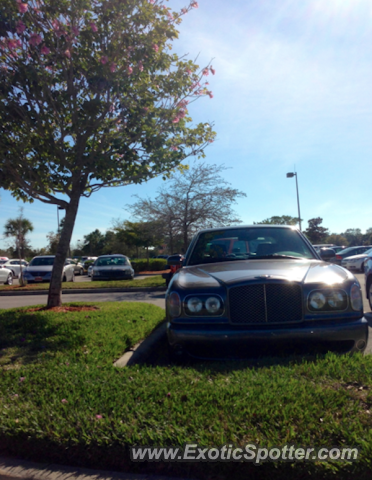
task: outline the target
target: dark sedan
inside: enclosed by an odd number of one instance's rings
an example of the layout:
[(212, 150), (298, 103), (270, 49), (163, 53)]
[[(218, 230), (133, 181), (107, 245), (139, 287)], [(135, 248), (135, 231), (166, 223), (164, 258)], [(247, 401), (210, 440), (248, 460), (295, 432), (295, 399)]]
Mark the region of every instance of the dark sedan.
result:
[(358, 281), (347, 269), (327, 263), (320, 258), (304, 235), (294, 227), (256, 225), (244, 227), (233, 227), (205, 230), (197, 234), (191, 243), (179, 270), (174, 274), (166, 294), (167, 334), (171, 358), (177, 360), (189, 355), (199, 358), (232, 357), (258, 347), (290, 345), (311, 346), (346, 352), (364, 351), (368, 336), (368, 323), (364, 317), (361, 289)]
[(103, 255), (98, 257), (93, 266), (92, 273), (92, 281), (101, 280), (117, 280), (128, 279), (132, 280), (134, 277), (134, 271), (130, 262), (129, 258), (123, 255), (119, 254), (115, 254), (111, 255)]

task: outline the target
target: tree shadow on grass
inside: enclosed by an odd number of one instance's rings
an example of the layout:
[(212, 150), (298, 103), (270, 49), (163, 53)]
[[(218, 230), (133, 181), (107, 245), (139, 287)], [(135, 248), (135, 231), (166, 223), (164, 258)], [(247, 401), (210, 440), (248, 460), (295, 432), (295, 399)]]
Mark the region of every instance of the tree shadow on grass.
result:
[(78, 323), (70, 319), (66, 322), (66, 317), (62, 316), (58, 319), (49, 316), (38, 312), (26, 313), (19, 311), (8, 312), (5, 314), (0, 315), (0, 366), (6, 369), (15, 368), (19, 365), (23, 365), (36, 362), (40, 353), (45, 352), (54, 353), (74, 349), (84, 343), (84, 338), (79, 332)]
[[(225, 358), (221, 357), (221, 349), (219, 349), (219, 356), (214, 352), (203, 352), (208, 358), (204, 359), (196, 358), (188, 358), (179, 365), (183, 366), (187, 366), (197, 370), (204, 371), (226, 372), (246, 369), (247, 368), (261, 368), (279, 365), (283, 366), (298, 365), (323, 359), (328, 351), (333, 351), (337, 353), (337, 348), (329, 349), (329, 346), (289, 345), (284, 345), (276, 347), (255, 346), (251, 345), (249, 348), (235, 349), (234, 354), (230, 352), (224, 352), (227, 354)], [(169, 358), (167, 337), (164, 334), (154, 345), (150, 353), (142, 363), (150, 367), (166, 366), (173, 367), (174, 365)]]

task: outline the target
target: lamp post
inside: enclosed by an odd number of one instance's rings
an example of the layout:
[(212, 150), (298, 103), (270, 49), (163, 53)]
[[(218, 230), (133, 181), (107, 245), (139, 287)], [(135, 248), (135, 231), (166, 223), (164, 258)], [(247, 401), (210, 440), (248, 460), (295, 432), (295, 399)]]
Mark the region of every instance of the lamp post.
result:
[(64, 208), (57, 205), (57, 233), (59, 233), (60, 226), (59, 217), (59, 210), (64, 210)]
[(300, 231), (302, 231), (301, 224), (300, 205), (299, 198), (298, 183), (297, 176), (297, 172), (290, 172), (286, 174), (286, 175), (287, 178), (291, 178), (295, 176), (296, 178), (296, 187), (297, 195), (298, 213), (298, 218)]

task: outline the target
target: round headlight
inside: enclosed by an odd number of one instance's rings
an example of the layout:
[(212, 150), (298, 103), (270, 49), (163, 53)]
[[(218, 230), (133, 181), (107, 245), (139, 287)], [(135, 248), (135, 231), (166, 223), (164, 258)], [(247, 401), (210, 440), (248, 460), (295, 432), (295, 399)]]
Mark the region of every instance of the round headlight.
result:
[(310, 295), (309, 302), (312, 308), (317, 310), (323, 308), (326, 302), (326, 298), (324, 294), (320, 292), (314, 292)]
[(219, 311), (221, 307), (221, 301), (216, 297), (210, 297), (206, 300), (205, 305), (206, 309), (209, 313), (213, 314)]
[(351, 287), (350, 295), (351, 305), (354, 311), (359, 311), (363, 310), (363, 304), (361, 291), (359, 286), (355, 284)]
[(329, 294), (328, 299), (328, 303), (330, 307), (336, 309), (340, 309), (344, 308), (344, 298), (341, 292), (337, 291), (333, 291)]
[(201, 311), (203, 306), (202, 300), (200, 298), (196, 297), (191, 297), (187, 302), (187, 309), (192, 313), (197, 313)]

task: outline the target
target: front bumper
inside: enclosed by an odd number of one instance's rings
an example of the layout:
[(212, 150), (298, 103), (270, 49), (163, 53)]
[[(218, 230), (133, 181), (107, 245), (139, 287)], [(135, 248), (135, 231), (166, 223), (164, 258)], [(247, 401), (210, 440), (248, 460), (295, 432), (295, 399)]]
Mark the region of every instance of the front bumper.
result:
[(290, 346), (315, 347), (324, 347), (328, 350), (336, 349), (344, 352), (353, 351), (363, 351), (367, 345), (368, 337), (368, 322), (364, 316), (356, 320), (340, 320), (308, 322), (304, 322), (296, 326), (286, 326), (280, 327), (276, 325), (252, 328), (235, 328), (229, 325), (187, 325), (167, 323), (167, 334), (170, 347), (176, 350), (183, 351), (194, 357), (203, 358), (214, 357), (217, 351), (217, 357), (234, 356), (234, 352), (247, 352), (252, 349), (262, 350), (262, 347), (268, 347), (269, 351), (274, 347)]

